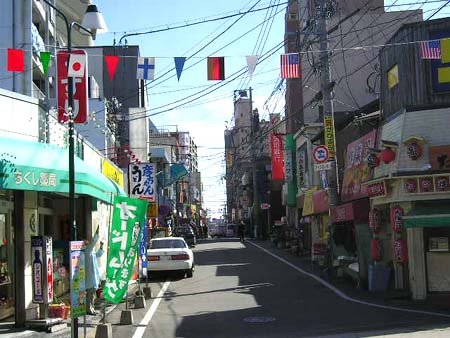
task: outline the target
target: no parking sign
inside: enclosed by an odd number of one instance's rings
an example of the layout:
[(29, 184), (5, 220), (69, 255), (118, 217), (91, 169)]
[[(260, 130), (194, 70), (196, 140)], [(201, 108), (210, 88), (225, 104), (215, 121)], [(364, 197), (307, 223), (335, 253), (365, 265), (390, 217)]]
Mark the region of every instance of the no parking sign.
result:
[(318, 145), (320, 146), (316, 146), (313, 150), (313, 159), (315, 163), (319, 163), (318, 164), (327, 162), (329, 158), (329, 151), (327, 147), (323, 145)]

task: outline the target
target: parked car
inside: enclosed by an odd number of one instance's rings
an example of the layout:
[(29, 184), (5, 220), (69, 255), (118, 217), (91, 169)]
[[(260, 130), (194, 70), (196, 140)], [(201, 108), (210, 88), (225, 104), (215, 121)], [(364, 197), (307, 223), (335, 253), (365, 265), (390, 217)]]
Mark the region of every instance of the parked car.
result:
[(236, 237), (237, 235), (237, 228), (238, 228), (236, 224), (227, 224), (226, 229), (226, 237)]
[(191, 246), (195, 246), (196, 244), (196, 236), (191, 226), (187, 224), (182, 225), (175, 228), (174, 235), (178, 237), (183, 237), (188, 245)]
[(184, 271), (188, 278), (192, 277), (195, 268), (194, 257), (192, 250), (188, 246), (183, 237), (165, 237), (163, 238), (155, 238), (150, 240), (149, 249), (147, 254), (148, 256), (148, 266), (147, 270), (149, 274), (156, 271)]

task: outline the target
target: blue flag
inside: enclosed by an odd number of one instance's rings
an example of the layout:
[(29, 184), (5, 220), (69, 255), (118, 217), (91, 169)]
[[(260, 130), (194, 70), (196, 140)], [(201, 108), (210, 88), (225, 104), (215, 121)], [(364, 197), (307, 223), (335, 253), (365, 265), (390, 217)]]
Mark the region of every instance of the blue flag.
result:
[(184, 66), (185, 60), (186, 62), (186, 57), (174, 57), (175, 66), (178, 80), (179, 81)]

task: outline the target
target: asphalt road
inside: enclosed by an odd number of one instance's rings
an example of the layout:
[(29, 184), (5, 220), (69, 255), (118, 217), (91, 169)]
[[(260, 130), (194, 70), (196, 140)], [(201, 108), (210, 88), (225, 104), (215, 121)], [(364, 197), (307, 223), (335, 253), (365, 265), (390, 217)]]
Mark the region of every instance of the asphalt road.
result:
[(324, 285), (250, 243), (241, 243), (236, 239), (230, 240), (207, 240), (198, 244), (194, 250), (196, 269), (193, 278), (184, 279), (173, 276), (166, 281), (165, 277), (151, 280), (150, 284), (154, 298), (147, 301), (147, 308), (133, 310), (134, 325), (117, 325), (120, 321), (120, 307), (108, 316), (108, 321), (113, 323), (113, 337), (192, 338), (224, 337), (229, 338), (247, 337), (269, 338), (314, 337), (324, 336), (331, 337), (369, 337), (368, 331), (382, 330), (385, 337), (391, 333), (408, 335), (422, 327), (440, 327), (445, 324), (450, 325), (450, 319), (421, 313), (411, 313), (373, 307), (344, 299)]

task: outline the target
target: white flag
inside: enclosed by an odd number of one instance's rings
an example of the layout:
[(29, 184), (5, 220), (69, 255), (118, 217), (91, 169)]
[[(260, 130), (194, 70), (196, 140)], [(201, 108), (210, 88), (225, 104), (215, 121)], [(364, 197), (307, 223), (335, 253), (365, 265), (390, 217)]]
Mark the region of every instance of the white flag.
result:
[(248, 68), (248, 72), (250, 77), (251, 78), (253, 74), (257, 64), (258, 60), (258, 56), (256, 55), (249, 55), (251, 56), (246, 56), (247, 64)]
[(84, 77), (86, 65), (86, 61), (87, 57), (85, 54), (70, 54), (68, 70), (68, 77), (75, 77), (80, 78)]
[(155, 58), (153, 57), (138, 57), (137, 70), (137, 79), (154, 80), (155, 64)]

